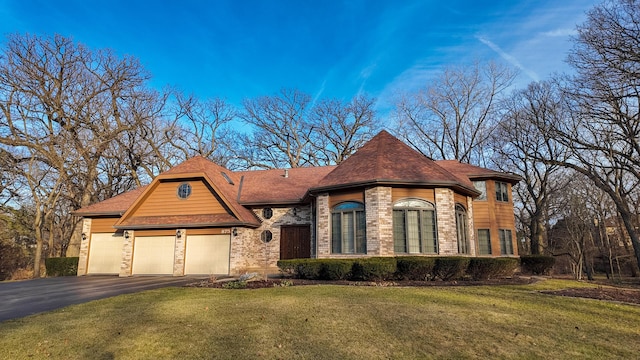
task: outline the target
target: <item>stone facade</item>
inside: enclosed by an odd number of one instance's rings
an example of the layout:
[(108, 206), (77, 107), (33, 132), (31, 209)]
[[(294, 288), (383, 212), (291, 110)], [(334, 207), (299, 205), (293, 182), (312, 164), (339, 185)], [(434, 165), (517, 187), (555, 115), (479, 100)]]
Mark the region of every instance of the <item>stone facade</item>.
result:
[(82, 238), (80, 246), (79, 255), (78, 270), (77, 275), (79, 276), (87, 274), (88, 258), (90, 237), (91, 235), (91, 226), (92, 218), (84, 218), (82, 224)]
[(455, 207), (454, 194), (453, 190), (446, 188), (435, 188), (435, 200), (438, 241), (438, 245), (439, 255), (454, 255), (458, 254), (456, 221), (455, 216)]
[(366, 226), (367, 248), (367, 255), (376, 256), (394, 256), (393, 229), (393, 220), (392, 187), (373, 187), (365, 190), (365, 206)]
[(468, 236), (470, 247), (470, 255), (476, 257), (477, 253), (476, 234), (474, 229), (473, 212), (473, 198), (467, 195), (467, 200), (466, 209), (467, 207), (468, 232), (469, 232)]
[(119, 276), (123, 277), (132, 276), (133, 247), (135, 232), (132, 230), (126, 230), (124, 234), (123, 241), (124, 239), (123, 248), (123, 253), (121, 265), (120, 272)]
[(315, 226), (316, 230), (316, 258), (328, 258), (331, 254), (331, 229), (330, 225), (331, 221), (331, 212), (329, 206), (329, 195), (325, 193), (318, 196), (316, 200), (316, 222)]
[[(184, 275), (185, 265), (185, 253), (186, 249), (187, 229), (177, 229), (176, 232), (175, 244), (174, 253), (174, 261), (173, 276), (180, 276)], [(180, 236), (177, 236), (179, 232)]]
[[(253, 209), (254, 213), (260, 218), (262, 222), (261, 226), (255, 229), (243, 228), (235, 228), (236, 235), (231, 234), (230, 269), (230, 274), (239, 274), (247, 272), (265, 272), (270, 273), (277, 272), (277, 262), (280, 258), (280, 240), (281, 226), (292, 225), (307, 225), (311, 226), (312, 222), (311, 205), (301, 205), (296, 207), (276, 208), (272, 208), (273, 214), (270, 219), (263, 218), (263, 208), (257, 208)], [(267, 230), (271, 231), (272, 235), (272, 240), (267, 243), (263, 242), (261, 238), (262, 232)]]

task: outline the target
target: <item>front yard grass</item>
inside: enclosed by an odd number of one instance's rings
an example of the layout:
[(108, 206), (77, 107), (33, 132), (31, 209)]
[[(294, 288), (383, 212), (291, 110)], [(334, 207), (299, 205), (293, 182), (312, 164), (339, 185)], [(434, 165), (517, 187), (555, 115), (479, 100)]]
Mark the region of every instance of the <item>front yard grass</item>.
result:
[(640, 306), (541, 294), (536, 291), (588, 285), (571, 281), (551, 280), (532, 285), (512, 286), (432, 287), (419, 288), (336, 286), (332, 285), (304, 286), (251, 290), (232, 290), (197, 288), (168, 288), (96, 301), (26, 318), (0, 323), (0, 359), (256, 359), (325, 359), (522, 358), (636, 358), (640, 352)]

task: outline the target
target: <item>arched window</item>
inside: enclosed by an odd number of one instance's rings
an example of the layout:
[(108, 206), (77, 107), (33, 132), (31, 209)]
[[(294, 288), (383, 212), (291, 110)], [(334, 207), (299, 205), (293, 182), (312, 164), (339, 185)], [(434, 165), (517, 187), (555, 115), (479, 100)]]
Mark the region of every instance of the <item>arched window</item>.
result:
[(461, 254), (469, 254), (468, 231), (468, 225), (466, 209), (460, 204), (456, 204), (455, 208), (456, 222), (457, 233), (458, 251)]
[(348, 202), (343, 202), (335, 206), (332, 210), (332, 253), (343, 254), (366, 253), (366, 221), (364, 207), (363, 203), (350, 201)]
[(416, 199), (405, 199), (394, 203), (393, 213), (394, 251), (397, 253), (414, 253), (437, 254), (438, 252), (436, 219), (435, 208), (433, 204), (424, 200)]

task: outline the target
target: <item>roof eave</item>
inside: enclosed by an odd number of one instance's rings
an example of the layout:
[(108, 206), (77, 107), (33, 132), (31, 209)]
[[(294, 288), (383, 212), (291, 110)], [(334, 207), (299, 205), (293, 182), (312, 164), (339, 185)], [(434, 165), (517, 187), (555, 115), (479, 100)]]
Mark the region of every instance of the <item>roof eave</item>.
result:
[(419, 181), (387, 179), (376, 179), (364, 181), (317, 187), (309, 189), (308, 194), (309, 196), (318, 193), (357, 187), (364, 187), (376, 185), (388, 185), (411, 186), (442, 187), (453, 188), (470, 195), (474, 197), (479, 196), (481, 193), (475, 189), (470, 188), (454, 181)]
[(187, 224), (183, 223), (163, 224), (159, 225), (147, 224), (141, 225), (131, 224), (114, 226), (115, 229), (123, 230), (156, 229), (196, 228), (209, 227), (247, 227), (256, 228), (260, 226), (260, 224), (245, 222), (218, 222), (214, 223), (189, 223)]
[(71, 212), (71, 215), (83, 217), (87, 218), (96, 217), (101, 217), (114, 216), (121, 217), (124, 212), (125, 211), (119, 210), (121, 211), (88, 211), (90, 212), (75, 211)]

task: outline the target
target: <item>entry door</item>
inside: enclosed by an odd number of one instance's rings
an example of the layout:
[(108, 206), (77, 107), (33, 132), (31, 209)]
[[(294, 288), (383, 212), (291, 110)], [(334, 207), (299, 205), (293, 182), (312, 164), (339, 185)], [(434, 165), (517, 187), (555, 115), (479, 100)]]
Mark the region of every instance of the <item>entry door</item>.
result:
[(280, 259), (310, 258), (310, 245), (311, 241), (310, 236), (310, 225), (304, 225), (302, 226), (281, 226), (280, 247)]

